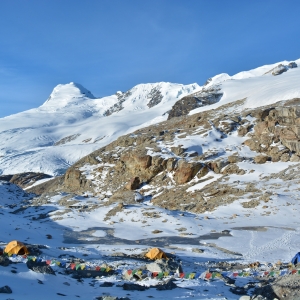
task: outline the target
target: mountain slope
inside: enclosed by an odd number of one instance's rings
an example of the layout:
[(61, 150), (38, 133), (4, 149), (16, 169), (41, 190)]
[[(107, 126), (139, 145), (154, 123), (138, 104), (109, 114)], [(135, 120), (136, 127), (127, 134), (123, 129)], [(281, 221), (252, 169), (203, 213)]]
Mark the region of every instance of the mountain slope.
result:
[[(115, 95), (97, 99), (88, 91), (79, 84), (72, 83), (64, 85), (59, 85), (55, 88), (46, 102), (38, 108), (0, 119), (0, 137), (1, 141), (0, 156), (0, 173), (5, 174), (21, 173), (27, 171), (40, 172), (55, 175), (63, 173), (72, 163), (96, 149), (114, 140), (119, 136), (141, 126), (145, 123), (155, 123), (166, 118), (163, 114), (181, 97), (191, 93), (199, 88), (198, 84), (187, 85), (164, 83), (138, 85), (125, 93), (119, 92)], [(119, 108), (114, 110), (115, 106)]]

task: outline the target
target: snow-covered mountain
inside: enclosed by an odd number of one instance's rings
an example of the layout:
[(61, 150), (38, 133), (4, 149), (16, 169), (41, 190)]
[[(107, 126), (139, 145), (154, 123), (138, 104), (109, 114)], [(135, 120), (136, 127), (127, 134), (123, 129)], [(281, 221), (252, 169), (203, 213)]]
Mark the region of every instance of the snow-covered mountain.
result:
[(193, 92), (197, 91), (200, 87), (196, 84), (186, 85), (160, 82), (152, 84), (140, 84), (125, 93), (118, 92), (114, 95), (102, 98), (96, 98), (86, 89), (77, 83), (61, 84), (55, 87), (47, 101), (39, 107), (0, 119), (0, 137), (1, 141), (0, 152), (0, 174), (11, 174), (30, 171), (39, 172), (55, 175), (63, 173), (69, 166), (82, 157), (115, 139), (119, 136), (151, 123), (155, 123), (165, 119), (164, 113), (169, 110), (178, 99)]
[[(82, 157), (114, 140), (120, 136), (140, 128), (166, 120), (168, 116), (167, 113), (178, 100), (187, 95), (201, 93), (217, 86), (220, 94), (222, 94), (220, 101), (209, 106), (209, 108), (216, 108), (221, 105), (246, 98), (245, 109), (270, 104), (280, 100), (290, 99), (300, 97), (300, 68), (295, 67), (291, 62), (284, 61), (279, 63), (264, 66), (248, 71), (241, 72), (233, 76), (226, 74), (220, 74), (210, 78), (203, 87), (196, 84), (185, 85), (161, 82), (137, 85), (125, 93), (118, 92), (114, 95), (101, 98), (97, 98), (89, 91), (77, 83), (61, 84), (55, 87), (49, 98), (40, 107), (0, 119), (0, 174), (11, 174), (32, 171), (55, 175), (62, 174), (69, 166)], [(202, 107), (189, 112), (191, 114), (208, 109), (208, 107)], [(278, 64), (283, 71), (274, 76)], [(296, 65), (300, 65), (300, 60), (296, 60)]]

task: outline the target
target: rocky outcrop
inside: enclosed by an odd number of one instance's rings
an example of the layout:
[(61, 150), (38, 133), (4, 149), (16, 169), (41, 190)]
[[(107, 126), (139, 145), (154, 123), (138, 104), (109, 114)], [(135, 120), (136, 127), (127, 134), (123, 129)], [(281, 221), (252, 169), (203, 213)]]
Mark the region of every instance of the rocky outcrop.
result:
[(64, 185), (68, 190), (73, 191), (78, 191), (82, 189), (89, 189), (89, 186), (88, 181), (79, 169), (71, 167), (66, 172), (64, 178)]
[(22, 173), (11, 175), (4, 175), (0, 176), (0, 180), (8, 181), (17, 185), (21, 187), (21, 188), (25, 188), (30, 186), (34, 184), (36, 182), (43, 179), (51, 178), (52, 176), (46, 174), (33, 172), (25, 172), (27, 173)]
[(278, 66), (273, 69), (272, 74), (274, 76), (282, 74), (282, 73), (287, 71), (288, 69), (288, 67), (281, 64), (278, 65)]
[(203, 90), (199, 92), (189, 96), (186, 96), (176, 102), (169, 113), (168, 120), (172, 119), (172, 118), (181, 116), (186, 115), (192, 110), (203, 106), (210, 105), (219, 101), (220, 101), (221, 97), (222, 97), (223, 93), (220, 92), (220, 88), (217, 86), (213, 86), (211, 87)]

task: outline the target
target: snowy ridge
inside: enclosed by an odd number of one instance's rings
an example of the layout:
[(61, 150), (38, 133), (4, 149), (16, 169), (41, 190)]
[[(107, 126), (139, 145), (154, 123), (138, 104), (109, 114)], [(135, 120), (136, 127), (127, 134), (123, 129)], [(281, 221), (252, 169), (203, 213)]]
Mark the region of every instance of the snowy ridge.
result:
[[(72, 83), (56, 86), (47, 101), (40, 107), (0, 119), (0, 137), (2, 142), (0, 150), (0, 174), (11, 174), (29, 171), (46, 173), (52, 175), (62, 174), (69, 166), (82, 157), (95, 150), (109, 143), (124, 134), (132, 131), (150, 122), (151, 124), (159, 122), (167, 118), (167, 115), (162, 116), (178, 99), (199, 89), (198, 84), (185, 85), (160, 82), (151, 84), (141, 84), (124, 93), (119, 92), (114, 95), (102, 98), (96, 98), (86, 89), (78, 84)], [(105, 117), (105, 112), (120, 103), (120, 97), (122, 102), (118, 110), (113, 111), (111, 115)], [(146, 105), (152, 102), (152, 105)]]
[[(205, 90), (218, 84), (219, 92), (224, 94), (219, 102), (207, 107), (202, 107), (194, 110), (189, 114), (193, 114), (210, 109), (215, 109), (222, 105), (243, 99), (247, 99), (244, 108), (252, 108), (271, 104), (282, 100), (286, 100), (300, 97), (300, 88), (298, 83), (300, 79), (300, 68), (292, 68), (281, 74), (276, 76), (273, 76), (270, 71), (280, 64), (286, 65), (291, 62), (286, 61), (278, 63), (264, 66), (248, 71), (241, 72), (233, 76), (230, 76), (225, 73), (217, 75), (210, 79), (208, 84), (204, 86)], [(300, 66), (300, 58), (294, 62), (299, 66)]]
[[(62, 174), (69, 166), (82, 157), (99, 148), (111, 142), (120, 136), (149, 125), (158, 123), (167, 119), (167, 113), (178, 100), (187, 95), (196, 93), (203, 89), (207, 90), (211, 87), (218, 85), (218, 89), (223, 95), (220, 101), (212, 105), (193, 110), (190, 114), (217, 107), (221, 105), (246, 98), (245, 109), (274, 103), (278, 101), (300, 97), (300, 68), (294, 68), (274, 77), (269, 71), (275, 68), (279, 63), (260, 67), (249, 71), (241, 72), (233, 76), (223, 73), (210, 78), (205, 86), (201, 87), (197, 84), (184, 85), (164, 82), (143, 84), (139, 84), (125, 93), (119, 92), (113, 95), (97, 99), (90, 91), (76, 83), (62, 84), (56, 86), (47, 101), (37, 108), (0, 119), (0, 136), (1, 140), (0, 155), (0, 174), (11, 174), (31, 171), (47, 173), (51, 175)], [(280, 63), (284, 65), (290, 63), (285, 61)], [(296, 63), (300, 66), (300, 59)]]

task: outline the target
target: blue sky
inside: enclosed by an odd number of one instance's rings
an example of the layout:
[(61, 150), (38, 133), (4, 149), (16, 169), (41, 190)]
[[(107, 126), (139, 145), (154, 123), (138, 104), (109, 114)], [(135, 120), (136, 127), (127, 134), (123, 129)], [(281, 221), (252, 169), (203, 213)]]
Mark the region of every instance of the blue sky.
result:
[(46, 100), (54, 87), (59, 83), (78, 82), (91, 91), (95, 96), (100, 97), (112, 94), (119, 90), (125, 91), (140, 83), (166, 81), (186, 84), (196, 82), (201, 85), (210, 77), (223, 72), (230, 74), (283, 60), (294, 60), (300, 58), (300, 42), (299, 38), (300, 24), (300, 1), (296, 0), (126, 0), (27, 0), (1, 0), (0, 8), (0, 117), (15, 113), (39, 106)]

